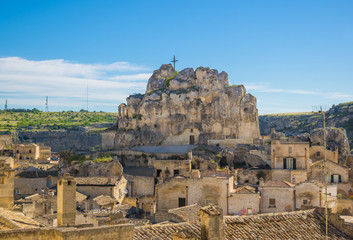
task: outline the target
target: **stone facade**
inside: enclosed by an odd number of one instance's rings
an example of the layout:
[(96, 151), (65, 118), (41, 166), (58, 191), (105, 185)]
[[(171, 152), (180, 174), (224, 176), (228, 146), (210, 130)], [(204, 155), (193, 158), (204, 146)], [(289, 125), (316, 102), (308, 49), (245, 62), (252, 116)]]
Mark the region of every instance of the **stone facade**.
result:
[(57, 222), (58, 226), (73, 225), (75, 224), (76, 216), (76, 183), (73, 178), (68, 175), (70, 174), (66, 174), (58, 181), (57, 186)]
[(234, 182), (233, 177), (212, 177), (192, 178), (179, 177), (170, 179), (156, 186), (157, 211), (170, 209), (189, 205), (197, 203), (202, 206), (213, 204), (221, 206), (226, 216), (229, 207), (227, 201), (227, 197), (229, 192), (233, 187)]
[(42, 160), (49, 161), (51, 157), (51, 149), (49, 146), (45, 146), (41, 144), (29, 143), (26, 143), (22, 144), (16, 144), (14, 147), (14, 155), (17, 161), (28, 160)]
[[(117, 130), (114, 141), (114, 148), (125, 147), (131, 147), (136, 145), (187, 144), (206, 143), (210, 139), (223, 139), (227, 138), (240, 139), (259, 138), (259, 130), (258, 113), (256, 105), (256, 98), (246, 92), (243, 85), (229, 86), (227, 73), (207, 68), (200, 67), (195, 70), (188, 68), (176, 73), (172, 65), (168, 64), (155, 71), (149, 80), (145, 94), (130, 95), (127, 99), (127, 103), (119, 106), (119, 116), (117, 120)], [(110, 148), (112, 144), (106, 143), (101, 144)], [(112, 139), (110, 135), (102, 139)]]
[(8, 209), (12, 209), (14, 205), (14, 171), (9, 165), (4, 162), (6, 161), (0, 161), (0, 207), (3, 208)]

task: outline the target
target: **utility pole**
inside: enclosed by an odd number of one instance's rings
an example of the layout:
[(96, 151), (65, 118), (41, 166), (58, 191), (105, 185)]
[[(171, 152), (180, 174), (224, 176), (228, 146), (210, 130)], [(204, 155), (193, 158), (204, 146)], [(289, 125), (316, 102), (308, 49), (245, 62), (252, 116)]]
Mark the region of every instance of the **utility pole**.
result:
[(87, 108), (87, 114), (88, 112), (88, 82), (87, 85), (87, 97), (86, 102), (87, 106), (86, 110)]
[(319, 114), (321, 113), (322, 114), (323, 124), (323, 128), (324, 152), (324, 164), (323, 168), (324, 176), (325, 196), (325, 239), (328, 240), (328, 178), (327, 160), (326, 151), (327, 146), (326, 133), (326, 129), (325, 112), (327, 107), (325, 106), (317, 106), (313, 107), (313, 113), (315, 107), (317, 112), (317, 109)]
[(5, 106), (4, 111), (7, 112), (7, 98), (5, 101)]
[(45, 112), (48, 112), (48, 96), (46, 96), (46, 101), (45, 108)]

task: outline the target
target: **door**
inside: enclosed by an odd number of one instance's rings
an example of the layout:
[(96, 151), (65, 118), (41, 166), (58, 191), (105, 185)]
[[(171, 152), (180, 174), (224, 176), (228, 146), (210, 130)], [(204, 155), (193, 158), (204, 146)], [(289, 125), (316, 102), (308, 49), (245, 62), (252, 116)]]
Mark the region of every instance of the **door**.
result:
[(191, 135), (190, 137), (189, 144), (191, 145), (195, 144), (195, 142), (194, 135)]

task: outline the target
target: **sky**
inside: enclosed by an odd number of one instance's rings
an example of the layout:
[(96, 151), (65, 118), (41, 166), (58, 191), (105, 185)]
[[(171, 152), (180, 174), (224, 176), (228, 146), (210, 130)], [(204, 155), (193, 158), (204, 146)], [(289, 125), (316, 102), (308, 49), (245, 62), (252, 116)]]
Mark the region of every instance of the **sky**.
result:
[(88, 107), (90, 111), (102, 111), (117, 112), (117, 107), (129, 94), (145, 92), (147, 82), (153, 71), (172, 60), (174, 53), (178, 61), (175, 69), (204, 66), (227, 72), (230, 84), (244, 85), (249, 93), (256, 96), (259, 114), (290, 112), (303, 112), (312, 111), (312, 107), (318, 105), (330, 106), (339, 103), (353, 101), (353, 1), (300, 0), (292, 1), (275, 0), (227, 1), (161, 1), (77, 0), (73, 1), (65, 0), (38, 1), (0, 0), (0, 109), (4, 109), (4, 102), (8, 100), (8, 108), (30, 108), (45, 109), (45, 97), (49, 97), (49, 111), (74, 110), (86, 109), (88, 91)]

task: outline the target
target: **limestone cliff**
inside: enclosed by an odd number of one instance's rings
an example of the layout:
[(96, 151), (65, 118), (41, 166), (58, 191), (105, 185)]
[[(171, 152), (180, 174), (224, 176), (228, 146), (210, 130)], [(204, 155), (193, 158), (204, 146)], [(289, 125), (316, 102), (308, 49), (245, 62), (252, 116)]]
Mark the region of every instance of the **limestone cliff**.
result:
[(114, 147), (131, 147), (135, 145), (186, 144), (206, 143), (208, 139), (241, 138), (259, 138), (259, 129), (258, 114), (255, 97), (247, 93), (243, 85), (229, 86), (227, 73), (208, 68), (200, 67), (195, 70), (187, 68), (179, 72), (175, 71), (170, 63), (155, 71), (148, 81), (146, 93), (133, 95), (127, 97), (127, 104), (119, 105), (119, 116), (117, 122), (117, 130), (114, 141)]

